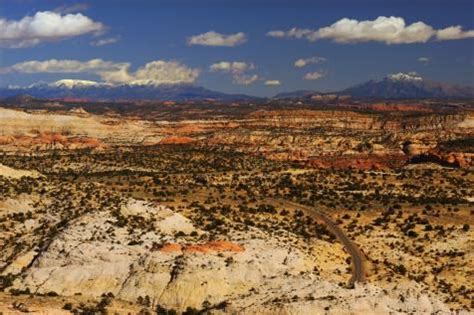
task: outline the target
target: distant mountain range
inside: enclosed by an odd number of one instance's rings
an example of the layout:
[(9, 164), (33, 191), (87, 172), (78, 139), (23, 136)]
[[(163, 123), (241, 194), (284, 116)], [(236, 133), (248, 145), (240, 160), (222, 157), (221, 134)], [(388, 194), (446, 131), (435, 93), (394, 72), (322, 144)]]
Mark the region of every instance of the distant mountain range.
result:
[[(98, 100), (129, 100), (152, 99), (181, 101), (188, 100), (201, 100), (212, 99), (221, 101), (244, 100), (257, 100), (257, 97), (240, 94), (230, 94), (209, 90), (205, 88), (188, 84), (168, 84), (154, 85), (145, 83), (139, 84), (132, 84), (114, 85), (84, 80), (61, 80), (56, 82), (36, 84), (26, 87), (8, 87), (0, 88), (0, 98), (4, 98), (22, 95), (28, 95), (38, 98), (56, 99), (75, 98)], [(309, 90), (302, 90), (277, 94), (274, 98), (278, 99), (309, 98), (315, 95), (327, 94), (360, 98), (402, 99), (413, 98), (474, 98), (474, 87), (461, 86), (422, 80), (422, 78), (414, 73), (398, 73), (386, 77), (380, 80), (372, 80), (334, 93), (321, 93)]]
[(315, 94), (321, 94), (313, 90), (295, 90), (297, 91), (283, 92), (278, 94), (273, 97), (274, 98), (280, 99), (295, 98), (299, 98), (311, 96)]
[[(390, 75), (380, 80), (373, 80), (347, 88), (341, 91), (331, 93), (329, 94), (344, 95), (359, 98), (403, 99), (416, 98), (430, 98), (434, 99), (441, 98), (474, 98), (474, 86), (462, 86), (424, 80), (424, 79), (414, 73), (399, 73)], [(302, 98), (314, 95), (325, 94), (314, 91), (302, 90), (298, 91), (278, 94), (274, 98)]]
[(171, 100), (181, 101), (188, 100), (202, 100), (206, 99), (225, 100), (237, 100), (256, 99), (256, 97), (240, 94), (227, 94), (206, 89), (198, 86), (187, 84), (172, 84), (150, 85), (152, 84), (114, 85), (84, 80), (62, 80), (51, 83), (44, 83), (31, 85), (27, 87), (12, 87), (0, 88), (0, 98), (4, 98), (22, 95), (27, 95), (38, 98), (58, 99), (69, 98), (80, 98), (98, 100), (131, 100), (148, 99)]

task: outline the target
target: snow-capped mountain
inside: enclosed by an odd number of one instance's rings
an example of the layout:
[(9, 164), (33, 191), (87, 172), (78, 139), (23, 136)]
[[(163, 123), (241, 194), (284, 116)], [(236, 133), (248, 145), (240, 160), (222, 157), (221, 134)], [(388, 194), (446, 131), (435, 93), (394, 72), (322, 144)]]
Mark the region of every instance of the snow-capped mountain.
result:
[(100, 83), (95, 81), (85, 80), (80, 80), (64, 79), (48, 84), (50, 87), (71, 89), (80, 88), (99, 87), (110, 86), (110, 84), (104, 83)]
[(18, 95), (28, 95), (38, 98), (84, 98), (100, 100), (126, 100), (147, 99), (170, 100), (191, 100), (214, 99), (221, 100), (250, 99), (255, 97), (238, 94), (227, 94), (210, 90), (197, 86), (189, 84), (151, 84), (155, 82), (140, 81), (127, 84), (116, 85), (86, 80), (75, 80), (65, 79), (50, 83), (40, 83), (31, 85), (27, 87), (10, 86), (4, 88), (0, 88), (0, 97), (10, 97)]
[(462, 86), (424, 80), (422, 77), (415, 73), (412, 72), (408, 73), (398, 73), (389, 75), (381, 80), (373, 80), (351, 87), (338, 93), (349, 95), (356, 97), (385, 98), (393, 98), (397, 99), (402, 98), (470, 98), (474, 97), (474, 88), (471, 86)]
[[(99, 100), (131, 100), (146, 99), (169, 100), (202, 100), (206, 99), (231, 100), (258, 99), (254, 97), (240, 94), (228, 94), (210, 90), (190, 84), (157, 84), (156, 82), (144, 80), (132, 82), (128, 84), (114, 85), (107, 83), (84, 80), (75, 80), (65, 79), (50, 83), (38, 83), (25, 87), (11, 86), (0, 88), (0, 98), (10, 97), (20, 95), (28, 95), (38, 98), (83, 98)], [(424, 80), (421, 76), (412, 72), (391, 74), (380, 80), (372, 80), (331, 94), (348, 95), (353, 97), (374, 98), (390, 98), (394, 99), (411, 98), (474, 98), (474, 86), (460, 86)], [(293, 98), (310, 97), (315, 94), (321, 94), (315, 91), (304, 90), (279, 94), (274, 98)]]
[(407, 73), (401, 73), (391, 74), (387, 76), (387, 79), (394, 81), (401, 81), (412, 82), (423, 81), (423, 78), (420, 76), (415, 72), (411, 72)]

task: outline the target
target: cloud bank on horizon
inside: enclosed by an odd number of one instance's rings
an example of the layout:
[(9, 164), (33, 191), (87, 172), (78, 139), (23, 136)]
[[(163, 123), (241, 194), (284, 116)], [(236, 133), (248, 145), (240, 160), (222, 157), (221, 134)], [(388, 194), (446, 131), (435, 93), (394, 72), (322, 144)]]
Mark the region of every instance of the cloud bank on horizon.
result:
[(200, 73), (199, 69), (188, 67), (176, 61), (170, 61), (158, 60), (147, 63), (135, 71), (130, 70), (131, 64), (127, 62), (118, 63), (110, 61), (105, 61), (101, 59), (92, 59), (88, 61), (70, 60), (63, 60), (49, 59), (51, 60), (39, 61), (34, 60), (18, 63), (8, 67), (0, 68), (0, 73), (24, 73), (28, 74), (39, 73), (85, 73), (94, 74), (100, 77), (104, 82), (114, 84), (147, 84), (151, 85), (192, 83), (196, 80)]

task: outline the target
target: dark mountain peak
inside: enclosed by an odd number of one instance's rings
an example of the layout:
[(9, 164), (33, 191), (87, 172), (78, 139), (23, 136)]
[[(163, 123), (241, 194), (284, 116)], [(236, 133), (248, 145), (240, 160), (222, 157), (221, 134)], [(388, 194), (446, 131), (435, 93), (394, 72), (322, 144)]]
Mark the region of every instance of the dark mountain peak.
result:
[(402, 73), (392, 74), (380, 80), (371, 80), (364, 83), (353, 86), (342, 91), (338, 94), (347, 94), (356, 97), (381, 98), (391, 98), (395, 99), (412, 98), (470, 98), (474, 97), (474, 87), (462, 86), (424, 80), (421, 76), (413, 72), (409, 73)]

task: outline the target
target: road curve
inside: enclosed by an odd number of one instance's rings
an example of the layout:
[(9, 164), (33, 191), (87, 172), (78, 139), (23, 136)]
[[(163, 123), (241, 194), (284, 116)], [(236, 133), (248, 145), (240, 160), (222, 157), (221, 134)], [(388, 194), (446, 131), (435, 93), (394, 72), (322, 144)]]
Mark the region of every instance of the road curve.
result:
[(336, 237), (343, 245), (351, 257), (352, 267), (352, 276), (349, 282), (349, 286), (353, 287), (356, 282), (360, 283), (365, 282), (366, 278), (365, 262), (366, 258), (360, 249), (349, 238), (339, 226), (334, 222), (330, 218), (327, 214), (312, 207), (292, 202), (287, 200), (281, 199), (269, 198), (269, 200), (291, 207), (300, 209), (319, 221), (324, 223), (329, 231), (336, 236)]
[[(327, 214), (312, 207), (292, 202), (285, 199), (275, 198), (265, 198), (267, 201), (300, 209), (317, 220), (324, 223), (328, 229), (342, 244), (351, 257), (352, 271), (352, 276), (348, 283), (349, 287), (353, 287), (356, 282), (361, 283), (366, 282), (366, 267), (365, 263), (366, 259), (364, 255), (357, 245), (353, 243), (340, 227), (334, 222), (331, 219)], [(208, 197), (208, 194), (196, 192), (194, 196)]]

